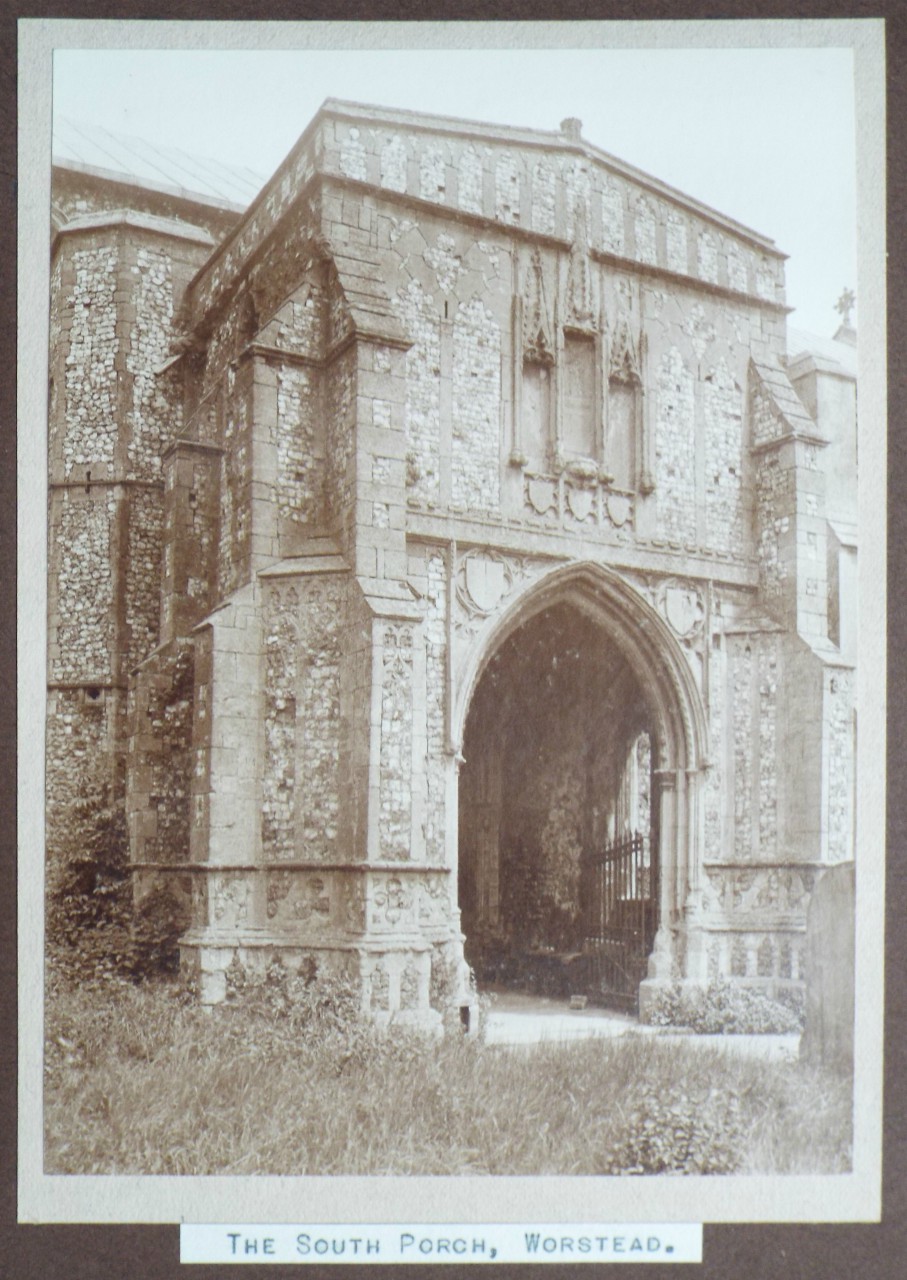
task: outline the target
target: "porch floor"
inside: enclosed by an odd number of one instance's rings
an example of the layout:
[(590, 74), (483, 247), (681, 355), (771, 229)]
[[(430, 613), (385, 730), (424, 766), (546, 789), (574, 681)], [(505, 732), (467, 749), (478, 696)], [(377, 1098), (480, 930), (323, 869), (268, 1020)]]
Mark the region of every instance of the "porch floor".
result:
[(485, 1042), (490, 1045), (509, 1046), (531, 1045), (546, 1042), (568, 1043), (587, 1038), (612, 1038), (630, 1034), (648, 1035), (701, 1048), (713, 1047), (725, 1051), (777, 1062), (796, 1061), (799, 1050), (799, 1034), (775, 1035), (698, 1035), (678, 1029), (642, 1025), (635, 1016), (613, 1010), (589, 1006), (582, 1010), (569, 1009), (569, 1000), (542, 996), (493, 986), (479, 991), (492, 1001), (486, 1017)]

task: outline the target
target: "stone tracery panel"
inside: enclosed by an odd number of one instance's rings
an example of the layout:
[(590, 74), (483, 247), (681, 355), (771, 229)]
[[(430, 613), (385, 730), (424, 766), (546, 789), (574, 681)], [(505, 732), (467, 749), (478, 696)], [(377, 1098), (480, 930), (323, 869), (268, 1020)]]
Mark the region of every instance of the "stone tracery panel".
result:
[(493, 314), (481, 299), (476, 298), (459, 309), (453, 332), (453, 380), (452, 501), (454, 505), (481, 511), (497, 511), (500, 505), (500, 464), (501, 332)]
[(705, 378), (702, 384), (705, 457), (705, 520), (707, 545), (719, 551), (741, 554), (744, 542), (742, 512), (743, 464), (743, 392), (723, 359)]
[(406, 355), (406, 387), (407, 487), (410, 496), (430, 504), (438, 504), (440, 500), (440, 414), (439, 375), (440, 365), (440, 326), (430, 295), (426, 296), (418, 281), (411, 281), (405, 290), (399, 290), (392, 302), (412, 343)]
[(623, 189), (612, 176), (606, 175), (601, 193), (602, 245), (605, 251), (620, 255), (624, 253), (625, 245), (624, 218), (624, 202)]
[(413, 628), (405, 624), (385, 625), (382, 637), (382, 657), (379, 828), (381, 857), (393, 860), (407, 860), (410, 855), (412, 814), (411, 779), (412, 775), (413, 693)]
[(657, 372), (655, 427), (655, 474), (659, 529), (664, 537), (686, 543), (696, 541), (696, 503), (694, 470), (690, 463), (690, 444), (695, 438), (695, 396), (693, 375), (675, 346), (662, 356)]

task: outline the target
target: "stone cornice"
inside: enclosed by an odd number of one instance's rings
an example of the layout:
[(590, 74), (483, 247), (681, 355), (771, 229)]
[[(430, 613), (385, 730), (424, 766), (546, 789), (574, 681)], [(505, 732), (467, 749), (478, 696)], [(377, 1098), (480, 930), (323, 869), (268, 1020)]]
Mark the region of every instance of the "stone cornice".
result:
[(198, 227), (169, 218), (121, 208), (80, 216), (68, 221), (57, 229), (54, 240), (55, 245), (59, 237), (82, 233), (88, 233), (113, 227), (124, 227), (174, 239), (182, 239), (213, 248), (215, 244), (213, 237), (206, 231)]
[(759, 583), (759, 570), (756, 560), (732, 559), (709, 554), (705, 549), (690, 549), (683, 547), (655, 546), (652, 542), (619, 543), (575, 535), (567, 531), (535, 529), (526, 521), (485, 520), (476, 516), (420, 512), (409, 509), (407, 513), (407, 540), (442, 545), (455, 541), (459, 549), (488, 548), (507, 553), (551, 558), (552, 565), (562, 561), (597, 561), (617, 571), (643, 572), (713, 582), (728, 586), (756, 589)]

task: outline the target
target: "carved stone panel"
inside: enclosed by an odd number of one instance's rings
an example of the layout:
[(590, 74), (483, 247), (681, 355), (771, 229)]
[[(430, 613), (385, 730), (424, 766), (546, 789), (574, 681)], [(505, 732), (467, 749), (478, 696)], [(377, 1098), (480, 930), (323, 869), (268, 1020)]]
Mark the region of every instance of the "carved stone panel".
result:
[(766, 867), (736, 868), (707, 866), (703, 897), (706, 910), (731, 916), (742, 916), (748, 919), (793, 920), (799, 923), (805, 923), (806, 910), (816, 875), (814, 868)]
[(390, 876), (378, 878), (370, 888), (368, 920), (370, 930), (387, 931), (411, 923), (414, 917), (414, 904), (413, 885), (406, 876)]
[(552, 325), (547, 299), (543, 268), (539, 250), (535, 247), (524, 276), (523, 295), (523, 361), (551, 364), (554, 360), (554, 344), (552, 338)]
[(230, 930), (250, 924), (251, 886), (247, 877), (243, 875), (220, 874), (213, 877), (210, 889), (211, 915), (211, 924), (216, 928)]
[(592, 271), (589, 253), (589, 237), (588, 218), (585, 201), (577, 204), (575, 212), (573, 241), (568, 267), (566, 308), (566, 325), (590, 332), (597, 328), (597, 322)]
[(494, 611), (504, 596), (509, 593), (512, 586), (512, 573), (506, 559), (493, 553), (469, 552), (461, 561), (457, 584), (457, 596), (468, 610), (486, 615)]
[(552, 562), (488, 551), (470, 550), (458, 559), (455, 576), (455, 604), (454, 623), (457, 634), (465, 637), (477, 634), (510, 601), (521, 586), (544, 570)]
[(668, 582), (663, 585), (661, 593), (661, 606), (665, 617), (675, 634), (682, 639), (689, 640), (700, 634), (704, 617), (704, 605), (701, 591), (694, 587)]

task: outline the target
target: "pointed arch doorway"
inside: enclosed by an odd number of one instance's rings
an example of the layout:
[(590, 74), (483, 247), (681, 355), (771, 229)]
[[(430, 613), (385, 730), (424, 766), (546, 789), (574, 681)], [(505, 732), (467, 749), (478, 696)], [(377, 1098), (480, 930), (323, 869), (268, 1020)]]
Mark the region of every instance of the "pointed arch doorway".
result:
[(584, 995), (598, 1003), (636, 1007), (641, 980), (671, 969), (698, 890), (698, 792), (703, 754), (701, 706), (685, 660), (661, 619), (625, 582), (597, 566), (579, 566), (553, 573), (511, 610), (477, 660), (464, 706), (459, 794), (458, 889), (466, 956), (481, 984), (500, 984), (551, 995)]

